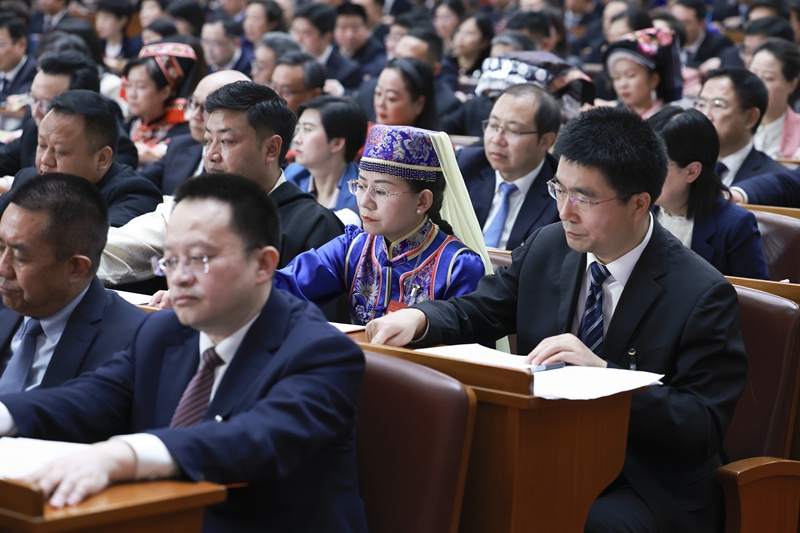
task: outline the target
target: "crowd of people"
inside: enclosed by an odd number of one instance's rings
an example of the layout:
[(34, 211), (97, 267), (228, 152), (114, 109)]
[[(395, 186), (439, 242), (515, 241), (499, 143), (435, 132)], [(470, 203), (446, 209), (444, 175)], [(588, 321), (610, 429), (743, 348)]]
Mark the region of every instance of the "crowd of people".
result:
[[(0, 173), (8, 190), (0, 199), (0, 434), (96, 443), (93, 449), (31, 475), (59, 506), (75, 504), (113, 481), (175, 476), (247, 485), (229, 491), (228, 501), (206, 510), (206, 531), (365, 531), (363, 504), (358, 496), (353, 425), (364, 360), (359, 351), (324, 321), (363, 324), (371, 342), (394, 345), (477, 342), (499, 348), (507, 335), (517, 334), (517, 352), (531, 362), (626, 368), (664, 374), (663, 385), (634, 395), (625, 465), (621, 475), (595, 500), (585, 531), (702, 532), (720, 529), (722, 496), (713, 474), (727, 459), (723, 439), (746, 376), (746, 358), (737, 322), (736, 294), (723, 276), (770, 279), (756, 219), (740, 202), (800, 207), (800, 131), (800, 4), (796, 0), (706, 1), (568, 0), (367, 0), (307, 2), (284, 0), (37, 0), (0, 0), (0, 102), (24, 115), (0, 149)], [(102, 286), (154, 295), (151, 305), (170, 309), (147, 316)], [(487, 252), (493, 249), (511, 251), (511, 266), (494, 272)], [(725, 35), (739, 29), (740, 46)]]

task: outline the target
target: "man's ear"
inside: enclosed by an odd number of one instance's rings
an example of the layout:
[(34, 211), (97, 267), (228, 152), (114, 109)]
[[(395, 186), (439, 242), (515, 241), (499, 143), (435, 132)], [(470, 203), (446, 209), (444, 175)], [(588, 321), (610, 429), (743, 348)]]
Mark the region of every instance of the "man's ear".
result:
[(269, 165), (275, 162), (280, 156), (282, 144), (282, 139), (278, 134), (266, 137), (263, 142), (263, 147), (265, 155), (265, 163)]
[(86, 277), (91, 268), (92, 264), (91, 259), (86, 256), (76, 254), (69, 258), (66, 263), (69, 271), (69, 280), (71, 283), (75, 283)]
[(104, 175), (113, 163), (114, 154), (112, 149), (108, 146), (104, 146), (95, 155), (97, 164), (97, 168), (98, 172)]
[(271, 281), (278, 266), (280, 258), (280, 254), (276, 248), (272, 246), (267, 246), (252, 252), (257, 255), (258, 265), (258, 270), (256, 279), (258, 284), (262, 284)]

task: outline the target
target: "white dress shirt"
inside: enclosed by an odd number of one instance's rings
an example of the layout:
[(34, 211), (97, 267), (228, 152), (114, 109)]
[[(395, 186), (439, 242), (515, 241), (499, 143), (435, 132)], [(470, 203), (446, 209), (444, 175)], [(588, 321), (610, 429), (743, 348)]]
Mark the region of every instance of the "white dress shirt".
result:
[(28, 55), (23, 55), (22, 59), (19, 62), (14, 68), (6, 72), (0, 70), (0, 87), (4, 81), (6, 87), (8, 87), (14, 80), (28, 59)]
[[(611, 274), (602, 284), (603, 303), (603, 332), (607, 331), (614, 312), (627, 282), (643, 251), (652, 236), (653, 226), (652, 212), (649, 218), (649, 228), (642, 242), (621, 257), (605, 265)], [(577, 336), (585, 308), (586, 300), (591, 281), (591, 277), (588, 272), (592, 262), (600, 262), (593, 253), (587, 253), (587, 260), (572, 326), (571, 333)]]
[(491, 225), (502, 205), (504, 195), (500, 185), (505, 182), (514, 184), (519, 189), (511, 194), (509, 200), (509, 211), (498, 244), (498, 249), (505, 249), (516, 219), (527, 195), (535, 180), (538, 176), (546, 160), (543, 158), (539, 165), (529, 173), (522, 177), (512, 182), (505, 180), (501, 175), (499, 171), (495, 171), (496, 177), (495, 191), (490, 210), (486, 222), (482, 228), (484, 233)]

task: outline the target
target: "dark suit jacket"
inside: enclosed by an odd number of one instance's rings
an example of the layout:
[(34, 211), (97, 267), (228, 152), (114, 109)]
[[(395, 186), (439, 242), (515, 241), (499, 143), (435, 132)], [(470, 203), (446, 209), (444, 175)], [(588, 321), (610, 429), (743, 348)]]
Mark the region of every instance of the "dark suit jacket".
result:
[(736, 186), (745, 191), (748, 196), (748, 203), (755, 204), (788, 207), (800, 207), (800, 166), (796, 169), (790, 170), (784, 168), (781, 172), (766, 174), (738, 182)]
[[(114, 292), (105, 290), (99, 279), (95, 277), (90, 284), (89, 288), (82, 301), (77, 305), (70, 318), (48, 365), (39, 388), (57, 387), (66, 381), (86, 372), (93, 370), (110, 359), (115, 352), (128, 348), (140, 324), (147, 315), (144, 311), (125, 301)], [(0, 353), (4, 354), (8, 352), (11, 341), (23, 318), (15, 312), (5, 307), (0, 302)]]
[[(721, 197), (716, 200), (715, 210), (702, 219), (695, 219), (693, 226), (691, 249), (711, 264), (724, 275), (769, 280), (769, 273), (758, 227), (755, 217), (752, 213)], [(654, 206), (654, 214), (658, 208)]]
[[(132, 168), (113, 162), (103, 178), (96, 184), (107, 204), (109, 211), (109, 218), (111, 226), (116, 227), (122, 226), (132, 219), (142, 214), (154, 211), (156, 207), (162, 200), (162, 194), (153, 183), (146, 179), (137, 176)], [(16, 175), (12, 186), (12, 190), (32, 177), (38, 175), (38, 171), (34, 168), (25, 168)], [(0, 200), (0, 215), (4, 211), (9, 202), (8, 195), (1, 195)]]
[(491, 113), (494, 103), (492, 99), (484, 95), (479, 95), (465, 102), (443, 118), (442, 123), (443, 130), (452, 135), (483, 136), (482, 121), (488, 119)]
[[(662, 532), (701, 533), (717, 531), (723, 495), (715, 479), (715, 471), (723, 462), (723, 439), (746, 380), (746, 357), (738, 323), (738, 299), (732, 286), (719, 272), (654, 222), (653, 234), (631, 274), (604, 337), (603, 356), (611, 367), (629, 368), (629, 350), (635, 350), (638, 370), (664, 374), (663, 384), (633, 395), (626, 455), (623, 474), (650, 507)], [(491, 343), (505, 335), (517, 333), (518, 353), (527, 354), (544, 339), (571, 331), (583, 274), (586, 270), (586, 256), (568, 247), (562, 224), (554, 224), (534, 232), (525, 245), (513, 251), (513, 265), (481, 280), (474, 293), (446, 301), (428, 302), (415, 305), (428, 316), (429, 328), (424, 343)]]
[(352, 59), (360, 64), (362, 73), (371, 77), (377, 77), (380, 73), (387, 62), (385, 45), (371, 36), (364, 45), (353, 55)]
[(37, 66), (35, 58), (31, 55), (28, 55), (27, 59), (9, 86), (5, 88), (5, 95), (15, 95), (27, 93), (30, 89), (33, 80), (37, 71)]
[(2, 397), (22, 436), (84, 442), (102, 441), (114, 435), (144, 432), (155, 434), (169, 449), (184, 478), (228, 484), (245, 482), (247, 487), (229, 489), (226, 502), (206, 508), (202, 529), (207, 532), (314, 532), (319, 531), (366, 532), (363, 504), (358, 493), (354, 431), (356, 408), (364, 367), (362, 350), (328, 324), (315, 307), (275, 288), (261, 313), (250, 328), (223, 377), (202, 423), (189, 428), (169, 429), (170, 420), (187, 385), (197, 370), (199, 357), (199, 332), (179, 323), (172, 309), (150, 314), (139, 329), (128, 351), (120, 352), (96, 371), (55, 390), (39, 390)]
[(334, 213), (320, 204), (310, 195), (301, 191), (298, 187), (287, 181), (271, 192), (270, 196), (277, 204), (281, 222), (281, 244), (279, 248), (280, 256), (279, 268), (283, 268), (297, 255), (312, 248), (317, 248), (344, 233), (344, 225)]
[(150, 164), (137, 172), (137, 174), (151, 181), (160, 189), (163, 194), (172, 195), (179, 184), (193, 175), (202, 158), (202, 145), (193, 139), (190, 134), (173, 137), (169, 144), (165, 155), (161, 159)]
[[(546, 183), (554, 177), (559, 161), (550, 154), (546, 154), (544, 165), (529, 190), (514, 224), (506, 248), (512, 250), (522, 244), (535, 230), (559, 220), (557, 204), (549, 195)], [(495, 170), (489, 164), (483, 147), (467, 147), (457, 151), (456, 158), (467, 188), (480, 226), (484, 226), (487, 220), (495, 192), (496, 176)]]
[[(452, 90), (437, 80), (434, 80), (435, 95), (437, 114), (440, 118), (453, 112), (461, 106), (461, 102), (456, 98)], [(360, 104), (367, 114), (368, 120), (372, 122), (376, 122), (376, 116), (374, 108), (374, 95), (377, 82), (377, 77), (363, 82), (355, 95), (356, 101)]]
[(357, 89), (362, 82), (363, 74), (361, 67), (356, 61), (345, 57), (334, 47), (326, 63), (326, 79), (335, 79), (339, 81), (347, 91), (352, 91)]
[[(47, 32), (43, 32), (44, 16), (42, 12), (38, 11), (34, 11), (30, 17), (29, 28), (29, 34), (48, 34), (55, 29), (55, 26), (51, 26)], [(64, 20), (71, 17), (67, 12), (59, 21), (59, 23)]]
[[(28, 117), (23, 124), (21, 136), (9, 143), (0, 147), (0, 176), (17, 174), (22, 169), (28, 167), (34, 167), (38, 140), (38, 128), (32, 117)], [(115, 160), (120, 163), (134, 168), (138, 167), (138, 151), (120, 124), (120, 133)]]
[[(122, 50), (121, 48), (120, 57), (128, 59), (137, 58), (143, 44), (141, 36), (128, 37), (127, 35), (123, 35)], [(105, 50), (106, 42), (105, 38), (100, 40), (102, 50)]]
[(768, 173), (774, 173), (786, 171), (786, 167), (777, 162), (762, 152), (753, 148), (746, 157), (738, 171), (732, 184), (737, 185), (742, 181), (752, 177)]
[(699, 67), (705, 61), (713, 57), (720, 57), (722, 66), (739, 68), (743, 67), (743, 63), (735, 47), (730, 39), (723, 35), (706, 31), (705, 37), (693, 58), (689, 62), (687, 66), (695, 68)]

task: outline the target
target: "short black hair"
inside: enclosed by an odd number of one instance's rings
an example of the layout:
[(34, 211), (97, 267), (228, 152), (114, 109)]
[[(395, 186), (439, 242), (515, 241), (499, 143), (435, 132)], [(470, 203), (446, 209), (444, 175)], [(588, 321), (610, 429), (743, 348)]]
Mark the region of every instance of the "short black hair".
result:
[(532, 11), (524, 11), (518, 10), (510, 16), (505, 27), (506, 30), (524, 30), (540, 38), (545, 38), (550, 37), (552, 32), (550, 20), (546, 15), (540, 12)]
[(82, 116), (84, 120), (84, 129), (90, 148), (93, 153), (108, 145), (116, 154), (119, 135), (119, 128), (116, 114), (105, 98), (97, 92), (82, 89), (66, 91), (53, 99), (50, 106), (50, 112), (68, 116)]
[(91, 260), (90, 275), (94, 275), (99, 267), (101, 256), (106, 243), (109, 226), (108, 208), (98, 188), (86, 179), (66, 173), (49, 173), (35, 176), (9, 192), (10, 202), (28, 211), (40, 212), (45, 211), (49, 213), (50, 217), (41, 237), (54, 247), (56, 261), (65, 261), (76, 254), (85, 255)]
[(294, 15), (294, 19), (303, 18), (307, 20), (314, 26), (315, 26), (321, 35), (332, 32), (335, 26), (335, 21), (337, 14), (336, 9), (329, 5), (322, 3), (307, 3), (297, 7)]
[(401, 13), (397, 15), (391, 25), (392, 26), (400, 26), (409, 29), (423, 27), (434, 29), (434, 27), (430, 15), (426, 12), (422, 10), (414, 10)]
[[(170, 0), (151, 0), (159, 4), (160, 10), (166, 12), (168, 7), (170, 3)], [(143, 3), (150, 0), (143, 0), (142, 0), (140, 3), (140, 9), (142, 4), (145, 4)]]
[(284, 32), (277, 32), (268, 32), (258, 41), (257, 46), (263, 46), (272, 50), (276, 60), (281, 56), (289, 52), (298, 52), (303, 50), (298, 43), (292, 39), (290, 35)]
[(51, 51), (56, 52), (61, 52), (69, 50), (76, 51), (88, 57), (94, 61), (91, 51), (85, 41), (79, 36), (61, 31), (56, 30), (48, 34), (41, 42), (35, 51), (34, 55), (37, 60), (46, 53)]
[(771, 9), (775, 12), (775, 16), (788, 20), (789, 18), (789, 9), (784, 0), (755, 0), (748, 6), (747, 19), (749, 20), (750, 15), (755, 8), (764, 8)]
[(510, 86), (501, 93), (500, 96), (507, 95), (517, 98), (534, 98), (538, 104), (537, 110), (534, 116), (534, 122), (539, 136), (551, 132), (558, 134), (562, 123), (561, 110), (559, 104), (551, 94), (537, 85), (530, 83), (524, 83)]
[(230, 206), (231, 214), (230, 229), (241, 238), (247, 248), (262, 248), (266, 246), (280, 247), (280, 218), (276, 204), (262, 187), (253, 181), (238, 175), (228, 173), (214, 174), (204, 174), (183, 182), (175, 192), (174, 198), (175, 206), (185, 200), (215, 200), (226, 203)]
[(502, 33), (495, 36), (491, 42), (491, 47), (499, 44), (513, 47), (516, 51), (533, 51), (537, 49), (535, 42), (527, 35), (519, 31), (511, 30), (507, 30)]
[(199, 36), (203, 25), (205, 21), (205, 12), (202, 6), (195, 0), (174, 0), (168, 4), (168, 12), (171, 17), (175, 19), (182, 19), (187, 21), (194, 29), (194, 35)]
[(296, 123), (296, 117), (283, 99), (272, 89), (266, 86), (257, 84), (251, 81), (238, 81), (219, 88), (208, 96), (206, 103), (206, 109), (209, 114), (219, 110), (229, 110), (246, 112), (248, 123), (255, 131), (259, 141), (263, 141), (268, 135), (279, 135), (283, 141), (279, 157), (281, 160), (285, 157), (291, 143)]
[(450, 9), (454, 13), (455, 13), (459, 20), (463, 18), (466, 13), (465, 9), (464, 4), (461, 0), (438, 0), (434, 5), (431, 11), (431, 15), (435, 16), (435, 13), (439, 6), (444, 6)]
[(413, 37), (427, 44), (428, 50), (427, 54), (428, 58), (428, 62), (432, 65), (441, 62), (444, 52), (444, 46), (441, 38), (432, 27), (421, 26), (412, 28), (403, 36)]
[(604, 106), (581, 113), (565, 126), (556, 143), (555, 152), (574, 165), (597, 169), (620, 198), (620, 202), (627, 202), (631, 194), (648, 193), (653, 204), (660, 194), (667, 175), (668, 159), (664, 143), (648, 123), (635, 113), (622, 108)]
[(786, 81), (790, 83), (800, 76), (800, 48), (792, 42), (777, 38), (770, 38), (759, 44), (753, 51), (754, 56), (761, 51), (765, 51), (772, 55), (781, 65), (781, 73)]
[(715, 169), (720, 147), (718, 135), (714, 126), (704, 114), (694, 109), (683, 109), (677, 106), (666, 106), (649, 118), (648, 122), (664, 141), (669, 159), (677, 164), (680, 168), (684, 168), (693, 162), (699, 162), (703, 166), (700, 175), (690, 184), (687, 211), (687, 218), (701, 220), (708, 216), (715, 210), (717, 201), (728, 189), (716, 174)]
[(177, 28), (171, 20), (164, 18), (159, 18), (150, 23), (145, 29), (153, 32), (159, 35), (163, 39), (177, 35)]
[(211, 18), (206, 24), (221, 24), (227, 39), (232, 40), (238, 37), (241, 37), (243, 33), (243, 25), (227, 15), (219, 14)]
[(247, 0), (247, 6), (255, 4), (263, 7), (265, 13), (265, 17), (268, 24), (275, 22), (277, 25), (274, 31), (285, 31), (285, 25), (284, 10), (278, 3), (273, 0)]
[(736, 97), (742, 109), (747, 110), (753, 108), (759, 109), (759, 118), (751, 129), (751, 133), (755, 134), (767, 108), (769, 97), (768, 91), (763, 81), (755, 74), (743, 68), (722, 68), (709, 71), (705, 84), (712, 79), (721, 77), (728, 78), (732, 83)]
[(680, 5), (686, 8), (691, 9), (695, 11), (695, 16), (697, 21), (705, 20), (707, 12), (706, 4), (704, 0), (676, 0), (675, 5)]
[(275, 67), (282, 65), (289, 65), (302, 67), (304, 72), (303, 79), (306, 90), (309, 91), (315, 89), (322, 89), (325, 83), (326, 77), (325, 67), (310, 54), (300, 51), (292, 51), (284, 54), (276, 58)]
[(65, 17), (56, 25), (55, 30), (61, 31), (78, 36), (83, 40), (89, 49), (92, 58), (98, 66), (104, 67), (104, 52), (94, 26), (88, 20), (76, 17)]
[(336, 8), (337, 13), (337, 17), (342, 16), (358, 16), (366, 24), (368, 23), (367, 16), (365, 9), (361, 5), (349, 3), (344, 3)]
[(765, 17), (748, 22), (743, 32), (745, 36), (756, 35), (761, 35), (771, 37), (782, 38), (794, 44), (795, 33), (790, 23), (785, 19), (778, 17)]
[(28, 34), (28, 28), (26, 22), (22, 19), (11, 13), (0, 14), (0, 28), (5, 28), (7, 31), (13, 43), (18, 42), (20, 38), (27, 38)]
[(652, 20), (647, 12), (637, 7), (634, 7), (626, 10), (612, 17), (611, 21), (616, 22), (620, 20), (625, 20), (631, 31), (636, 31), (652, 27), (653, 25)]
[(89, 57), (82, 53), (72, 50), (66, 50), (61, 52), (47, 52), (40, 57), (37, 63), (40, 70), (47, 75), (59, 75), (68, 76), (70, 80), (68, 89), (83, 89), (100, 93), (99, 73), (96, 65)]
[(322, 126), (325, 131), (327, 139), (344, 138), (345, 142), (344, 158), (347, 163), (353, 161), (365, 142), (368, 123), (367, 115), (361, 106), (354, 100), (350, 98), (345, 98), (328, 95), (323, 95), (299, 105), (298, 116), (302, 115), (305, 110), (312, 109), (318, 110)]
[(118, 19), (126, 18), (127, 17), (129, 21), (132, 15), (135, 11), (134, 5), (128, 0), (99, 0), (96, 5), (96, 11), (110, 13)]

